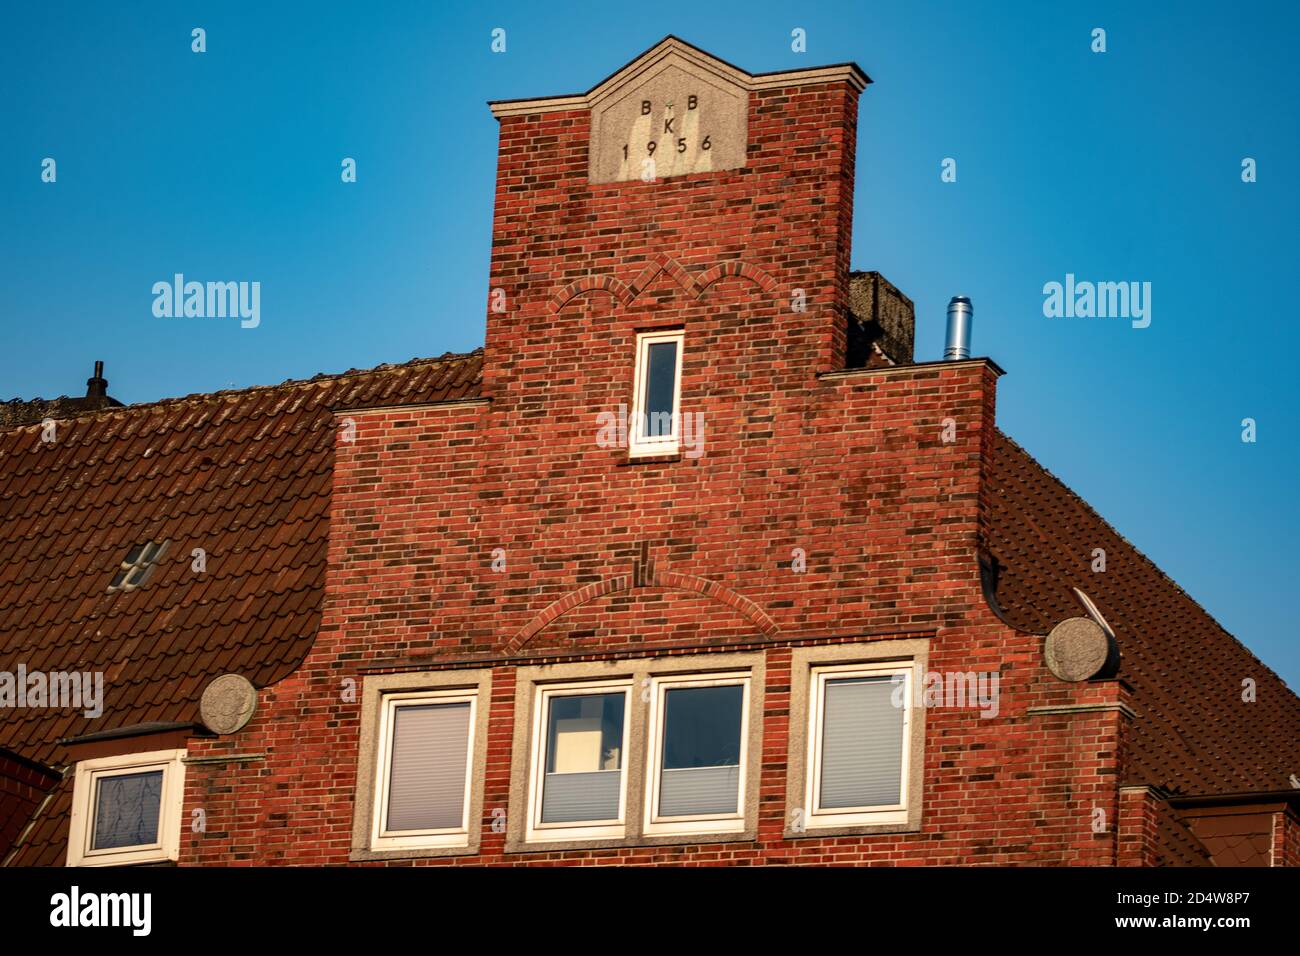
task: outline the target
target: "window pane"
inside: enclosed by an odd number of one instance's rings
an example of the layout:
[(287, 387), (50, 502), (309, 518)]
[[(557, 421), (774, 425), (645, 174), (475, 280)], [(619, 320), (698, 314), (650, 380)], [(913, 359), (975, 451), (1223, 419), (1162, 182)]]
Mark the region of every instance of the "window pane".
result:
[(741, 684), (714, 687), (672, 688), (665, 691), (662, 767), (659, 803), (659, 816), (678, 816), (732, 813), (737, 812), (743, 694)]
[(386, 829), (392, 831), (456, 828), (463, 826), (470, 710), (469, 702), (442, 704), (397, 706), (394, 711), (390, 771), (388, 811)]
[(547, 728), (545, 774), (543, 789), (542, 823), (613, 820), (618, 818), (620, 790), (625, 694), (621, 691), (612, 693), (550, 697)]
[(826, 809), (895, 805), (900, 802), (904, 709), (894, 706), (892, 698), (895, 685), (891, 676), (826, 680), (824, 691), (821, 784), (819, 808)]
[(94, 828), (91, 848), (96, 850), (157, 844), (158, 836), (163, 770), (156, 770), (137, 773), (97, 777)]
[(677, 342), (671, 341), (650, 344), (647, 350), (647, 365), (645, 373), (645, 414), (646, 418), (644, 434), (649, 437), (673, 435), (674, 394), (676, 381)]

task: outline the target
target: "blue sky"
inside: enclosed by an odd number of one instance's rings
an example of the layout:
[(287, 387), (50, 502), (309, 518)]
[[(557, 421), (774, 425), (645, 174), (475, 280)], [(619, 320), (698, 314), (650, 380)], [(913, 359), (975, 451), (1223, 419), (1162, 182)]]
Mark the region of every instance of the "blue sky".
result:
[[(1300, 688), (1300, 657), (1290, 604), (1300, 529), (1293, 487), (1299, 464), (1293, 319), (1300, 187), (1288, 164), (1300, 151), (1293, 41), (1300, 17), (1293, 5), (1077, 3), (488, 4), (450, 13), (434, 3), (170, 3), (10, 5), (0, 31), (0, 322), (0, 398), (80, 394), (95, 359), (104, 359), (113, 395), (130, 402), (301, 377), (480, 346), (484, 330), (496, 131), (486, 100), (583, 91), (670, 32), (755, 73), (854, 60), (875, 80), (861, 102), (853, 265), (884, 274), (917, 302), (917, 358), (939, 358), (947, 298), (966, 293), (976, 304), (974, 350), (1006, 368), (998, 399), (1001, 426), (1085, 498), (1292, 685)], [(262, 324), (154, 318), (150, 287), (179, 271), (193, 278), (260, 280)], [(1124, 319), (1045, 318), (1042, 285), (1069, 272), (1081, 280), (1151, 282), (1151, 327), (1136, 330)], [(357, 159), (358, 182), (340, 183), (341, 158)], [(57, 183), (40, 182), (42, 158), (56, 158)], [(190, 30), (207, 30), (207, 53), (191, 53)], [(1258, 161), (1258, 182), (1241, 182), (1242, 158)], [(490, 31), (506, 29), (507, 53), (491, 53)], [(940, 182), (940, 162), (957, 159), (957, 182)], [(1243, 444), (1241, 420), (1256, 419), (1259, 441)], [(1107, 30), (1105, 54), (1090, 52), (1093, 28)], [(807, 31), (807, 53), (791, 51), (790, 31)]]

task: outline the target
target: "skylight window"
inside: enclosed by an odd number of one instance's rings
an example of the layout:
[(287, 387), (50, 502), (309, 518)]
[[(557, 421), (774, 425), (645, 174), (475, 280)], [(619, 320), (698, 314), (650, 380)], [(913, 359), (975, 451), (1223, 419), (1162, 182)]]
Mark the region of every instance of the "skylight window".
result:
[(151, 542), (133, 547), (122, 562), (109, 587), (110, 592), (133, 589), (142, 585), (151, 577), (154, 570), (167, 552), (169, 541)]

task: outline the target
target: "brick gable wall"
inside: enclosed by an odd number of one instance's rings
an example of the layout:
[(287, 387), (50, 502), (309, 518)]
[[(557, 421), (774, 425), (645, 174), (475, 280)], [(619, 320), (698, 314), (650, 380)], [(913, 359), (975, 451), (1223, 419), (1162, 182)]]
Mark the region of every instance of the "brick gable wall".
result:
[[(587, 184), (585, 110), (503, 118), (490, 283), (505, 292), (506, 312), (489, 314), (481, 403), (351, 411), (357, 433), (336, 448), (326, 603), (317, 642), (298, 672), (263, 692), (258, 715), (242, 734), (192, 745), (185, 810), (205, 809), (208, 830), (184, 833), (181, 863), (343, 863), (349, 858), (363, 685), (373, 674), (474, 666), (493, 668), (481, 853), (433, 863), (1105, 863), (1114, 861), (1116, 774), (1127, 730), (1122, 683), (1065, 685), (1046, 674), (1036, 638), (1007, 628), (983, 600), (977, 558), (988, 529), (983, 473), (993, 438), (996, 370), (984, 361), (830, 374), (843, 366), (857, 93), (846, 83), (752, 92), (748, 167), (654, 183)], [(492, 811), (508, 810), (517, 666), (561, 660), (608, 660), (721, 650), (762, 652), (766, 672), (757, 840), (507, 854)], [(931, 670), (1000, 672), (1003, 712), (992, 720), (956, 708), (927, 712), (922, 830), (852, 838), (784, 838), (792, 651), (798, 647), (917, 637), (928, 640)], [(686, 328), (682, 408), (705, 416), (703, 456), (630, 464), (625, 450), (597, 446), (598, 413), (630, 402), (634, 334), (665, 325)], [(1095, 711), (1031, 714), (1030, 707), (1095, 704)], [(795, 547), (807, 553), (806, 573), (790, 569)], [(790, 309), (795, 288), (805, 290), (807, 311)], [(940, 438), (945, 419), (956, 422), (956, 442)]]

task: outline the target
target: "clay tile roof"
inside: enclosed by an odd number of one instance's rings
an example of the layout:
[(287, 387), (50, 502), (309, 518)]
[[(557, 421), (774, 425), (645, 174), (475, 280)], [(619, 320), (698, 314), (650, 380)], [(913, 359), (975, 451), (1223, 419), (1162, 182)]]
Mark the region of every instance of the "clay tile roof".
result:
[[(104, 671), (103, 717), (91, 720), (78, 709), (29, 708), (11, 710), (0, 723), (0, 746), (27, 760), (54, 767), (67, 758), (58, 741), (135, 724), (197, 722), (200, 691), (213, 676), (236, 671), (261, 687), (285, 677), (301, 662), (316, 635), (323, 598), (335, 434), (331, 409), (375, 405), (403, 405), (473, 398), (479, 393), (482, 352), (476, 351), (312, 379), (95, 411), (59, 421), (55, 444), (42, 443), (40, 424), (0, 429), (0, 671)], [(58, 783), (10, 864), (63, 865), (71, 785)], [(132, 546), (165, 539), (171, 544), (147, 584), (112, 594), (107, 587)], [(191, 550), (207, 551), (207, 573), (191, 573)], [(0, 841), (0, 860), (9, 847)]]
[(51, 400), (39, 398), (26, 401), (20, 398), (0, 402), (0, 429), (41, 422), (48, 418), (57, 420), (99, 410), (122, 406), (120, 402), (107, 396), (79, 397), (62, 396)]
[[(1058, 621), (1084, 613), (1071, 588), (1086, 591), (1115, 632), (1122, 657), (1118, 676), (1132, 685), (1136, 720), (1133, 750), (1127, 763), (1124, 784), (1150, 785), (1183, 795), (1266, 793), (1287, 790), (1289, 775), (1300, 772), (1300, 698), (1166, 575), (1016, 443), (999, 432), (990, 461), (993, 531), (989, 546), (1000, 567), (995, 599), (1008, 623), (1029, 633), (1046, 634)], [(1106, 572), (1091, 572), (1092, 549), (1106, 550)], [(1242, 700), (1243, 679), (1255, 680), (1257, 700), (1249, 704)]]

